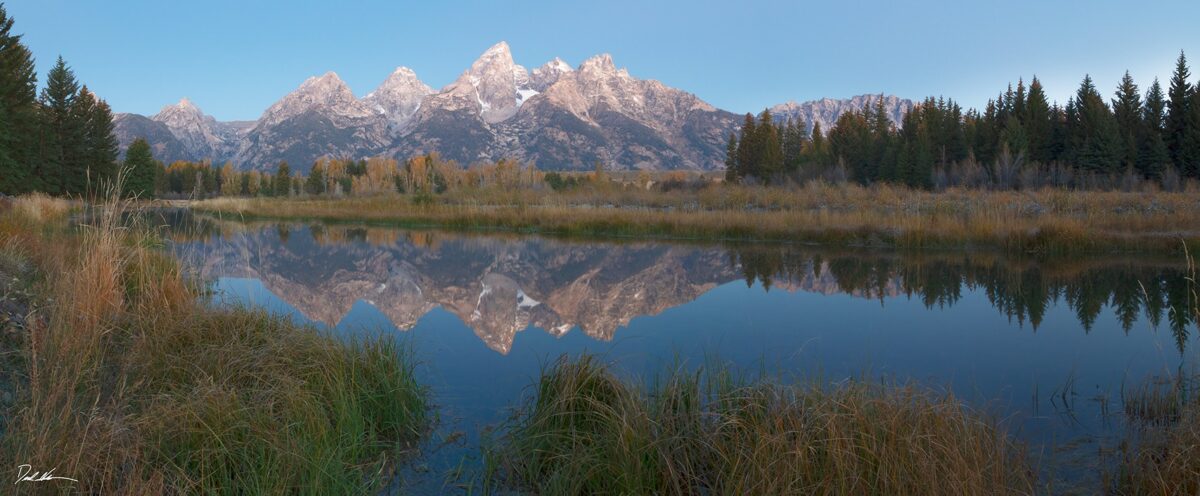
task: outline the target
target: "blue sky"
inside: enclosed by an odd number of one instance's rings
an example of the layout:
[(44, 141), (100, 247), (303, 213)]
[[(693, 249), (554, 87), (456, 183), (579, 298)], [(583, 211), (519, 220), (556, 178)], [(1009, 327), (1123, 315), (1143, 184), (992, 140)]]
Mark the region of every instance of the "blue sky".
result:
[(219, 119), (252, 119), (308, 77), (335, 70), (360, 97), (371, 91), (398, 65), (410, 66), (428, 85), (438, 88), (452, 81), (484, 50), (501, 39), (510, 43), (516, 61), (532, 69), (557, 55), (575, 66), (590, 55), (606, 52), (636, 77), (655, 79), (692, 92), (716, 106), (737, 112), (754, 111), (778, 102), (885, 92), (911, 98), (945, 94), (969, 106), (980, 106), (1019, 76), (1039, 75), (1053, 98), (1064, 102), (1086, 72), (1092, 74), (1100, 88), (1109, 94), (1126, 68), (1144, 88), (1153, 77), (1168, 78), (1179, 49), (1191, 54), (1194, 75), (1200, 72), (1200, 0), (1130, 2), (1108, 1), (774, 1), (478, 1), (428, 2), (376, 1), (194, 1), (6, 0), (7, 8), (35, 55), (42, 76), (60, 53), (81, 79), (119, 111), (149, 114), (185, 96)]

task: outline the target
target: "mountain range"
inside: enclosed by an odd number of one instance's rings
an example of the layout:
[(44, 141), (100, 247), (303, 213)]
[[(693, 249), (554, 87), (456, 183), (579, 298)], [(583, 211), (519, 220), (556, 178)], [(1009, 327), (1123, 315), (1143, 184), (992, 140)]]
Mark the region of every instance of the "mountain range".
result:
[[(334, 72), (311, 78), (265, 110), (256, 121), (217, 121), (185, 98), (150, 117), (126, 113), (115, 116), (115, 130), (122, 149), (139, 136), (149, 141), (156, 158), (165, 162), (208, 159), (216, 163), (231, 162), (240, 169), (272, 170), (283, 160), (297, 170), (306, 171), (318, 157), (361, 158), (381, 155), (402, 158), (433, 151), (463, 164), (507, 158), (520, 159), (547, 170), (582, 170), (601, 162), (616, 170), (711, 170), (723, 168), (727, 136), (738, 129), (742, 117), (710, 105), (694, 95), (653, 80), (638, 79), (618, 68), (608, 54), (595, 56), (574, 67), (557, 58), (531, 71), (514, 62), (509, 46), (503, 41), (488, 49), (452, 83), (437, 91), (422, 82), (410, 68), (398, 67), (378, 88), (359, 99)], [(790, 102), (770, 108), (780, 119), (803, 117), (810, 127), (817, 122), (827, 131), (841, 114), (873, 103), (879, 96), (863, 95), (841, 100), (829, 99), (800, 103)], [(884, 105), (895, 123), (913, 105), (912, 101), (886, 95)]]

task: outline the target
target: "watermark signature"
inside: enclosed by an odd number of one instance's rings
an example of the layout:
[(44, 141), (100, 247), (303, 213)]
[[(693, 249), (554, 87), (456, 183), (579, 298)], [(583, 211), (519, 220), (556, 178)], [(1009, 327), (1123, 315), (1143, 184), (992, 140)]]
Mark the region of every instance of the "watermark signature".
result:
[(31, 464), (23, 464), (18, 466), (18, 477), (14, 484), (18, 484), (24, 482), (42, 482), (54, 480), (65, 480), (74, 482), (78, 482), (77, 480), (67, 477), (56, 476), (53, 474), (57, 467), (44, 472), (33, 471)]

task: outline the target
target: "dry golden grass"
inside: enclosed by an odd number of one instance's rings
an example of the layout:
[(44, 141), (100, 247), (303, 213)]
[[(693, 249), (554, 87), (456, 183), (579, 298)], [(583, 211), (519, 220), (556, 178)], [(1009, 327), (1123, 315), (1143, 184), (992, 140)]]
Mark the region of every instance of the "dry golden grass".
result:
[(1181, 240), (1200, 247), (1200, 204), (1195, 193), (1131, 192), (1092, 192), (1053, 190), (996, 192), (956, 189), (937, 193), (883, 185), (868, 187), (811, 183), (799, 188), (712, 186), (696, 192), (655, 192), (629, 188), (558, 193), (528, 190), (461, 192), (431, 197), (389, 195), (369, 197), (302, 199), (221, 198), (192, 203), (193, 209), (248, 218), (305, 219), (473, 229), (496, 228), (573, 235), (700, 238), (746, 240), (786, 240), (846, 246), (884, 245), (907, 248), (987, 247), (1016, 252), (1074, 253), (1128, 251), (1177, 251)]
[(90, 223), (77, 229), (45, 222), (62, 214), (54, 200), (18, 199), (14, 208), (0, 214), (0, 247), (6, 256), (25, 258), (40, 272), (39, 292), (43, 302), (26, 330), (24, 384), (16, 391), (17, 407), (6, 412), (0, 464), (13, 468), (21, 464), (78, 480), (26, 483), (16, 488), (30, 493), (143, 494), (327, 494), (368, 492), (384, 483), (400, 449), (419, 439), (427, 426), (425, 391), (416, 384), (404, 350), (388, 339), (350, 344), (282, 318), (245, 310), (216, 309), (205, 304), (173, 258), (156, 247), (156, 238), (123, 224), (125, 205), (116, 199), (98, 207)]
[(593, 358), (587, 356), (571, 361), (563, 359), (543, 374), (532, 396), (488, 450), (488, 489), (513, 488), (543, 494), (798, 494), (895, 495), (1031, 494), (1036, 481), (1022, 450), (989, 420), (970, 411), (952, 397), (938, 396), (911, 387), (854, 383), (825, 388), (814, 385), (784, 385), (765, 380), (745, 382), (720, 369), (700, 373), (674, 372), (649, 390), (622, 382)]

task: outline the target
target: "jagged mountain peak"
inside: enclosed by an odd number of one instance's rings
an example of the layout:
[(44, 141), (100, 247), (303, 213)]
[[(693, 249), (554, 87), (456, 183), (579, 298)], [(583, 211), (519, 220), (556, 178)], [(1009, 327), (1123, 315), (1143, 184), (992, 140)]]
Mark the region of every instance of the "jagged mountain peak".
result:
[(263, 113), (255, 127), (272, 126), (290, 118), (311, 110), (317, 110), (336, 120), (359, 119), (372, 116), (376, 114), (365, 104), (356, 99), (348, 85), (332, 70), (322, 75), (308, 78), (295, 90), (282, 98)]
[(423, 99), (427, 96), (434, 93), (434, 90), (420, 80), (414, 71), (407, 67), (401, 66), (396, 69), (372, 92), (363, 99), (364, 103), (376, 111), (384, 115), (393, 126), (402, 127), (408, 123), (420, 107)]
[(560, 58), (556, 57), (554, 59), (533, 70), (530, 79), (533, 89), (540, 92), (544, 91), (564, 76), (573, 72), (574, 68)]
[(528, 70), (514, 62), (508, 44), (502, 41), (488, 49), (453, 83), (442, 90), (440, 105), (450, 109), (473, 108), (486, 123), (493, 124), (506, 120), (514, 115), (522, 102), (537, 93), (531, 89)]
[(607, 53), (603, 53), (591, 57), (585, 60), (579, 67), (579, 72), (604, 72), (602, 73), (616, 72), (616, 68), (611, 55)]

